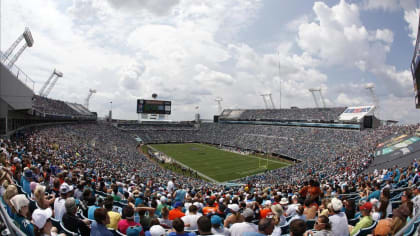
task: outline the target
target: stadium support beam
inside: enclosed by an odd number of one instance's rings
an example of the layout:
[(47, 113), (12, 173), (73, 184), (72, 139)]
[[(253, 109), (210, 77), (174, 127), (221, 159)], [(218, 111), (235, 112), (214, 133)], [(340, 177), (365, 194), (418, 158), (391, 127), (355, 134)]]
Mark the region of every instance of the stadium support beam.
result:
[(261, 94), (260, 97), (261, 95), (265, 105), (265, 109), (268, 109), (268, 105), (265, 97), (265, 94)]
[(221, 102), (224, 100), (220, 97), (216, 97), (215, 101), (217, 102), (218, 106), (218, 114), (220, 115), (222, 112), (223, 111)]
[[(26, 48), (28, 47), (32, 47), (34, 42), (31, 32), (29, 28), (25, 28), (25, 30), (22, 35), (20, 35), (8, 49), (5, 53), (4, 56), (3, 60), (4, 64), (7, 60), (9, 61), (7, 64), (8, 67), (12, 67)], [(25, 40), (25, 43), (19, 50), (12, 58), (13, 59), (8, 60), (10, 56), (11, 56), (13, 52), (23, 39)]]
[(87, 98), (85, 100), (85, 106), (88, 110), (89, 108), (89, 103), (90, 99), (95, 92), (96, 94), (96, 90), (94, 89), (89, 89), (89, 92)]
[[(63, 77), (63, 73), (58, 71), (55, 68), (53, 72), (48, 79), (44, 84), (42, 88), (40, 89), (39, 94), (40, 96), (44, 96), (47, 97), (49, 93), (55, 85), (55, 84), (58, 79), (58, 77)], [(50, 84), (51, 80), (53, 82)], [(51, 87), (48, 87), (49, 86)]]
[(315, 93), (320, 90), (312, 88), (310, 90), (309, 88), (309, 93), (310, 91), (313, 97), (314, 102), (316, 107), (319, 108), (319, 104)]
[(262, 96), (265, 106), (265, 109), (270, 109), (268, 108), (275, 109), (275, 106), (272, 98), (272, 94), (270, 93), (266, 93), (268, 94), (263, 94), (259, 95)]
[(322, 89), (320, 87), (319, 92), (320, 98), (324, 108), (326, 108), (325, 100), (322, 93)]

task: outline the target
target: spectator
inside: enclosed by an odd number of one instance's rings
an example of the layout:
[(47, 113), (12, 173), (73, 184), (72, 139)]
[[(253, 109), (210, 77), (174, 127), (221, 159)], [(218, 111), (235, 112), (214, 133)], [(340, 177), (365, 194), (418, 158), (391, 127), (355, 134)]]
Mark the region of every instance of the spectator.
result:
[(169, 214), (169, 220), (173, 220), (177, 218), (181, 218), (186, 215), (182, 212), (183, 204), (182, 202), (176, 202), (174, 206), (175, 208), (170, 211)]
[(113, 233), (107, 229), (106, 224), (107, 226), (110, 222), (110, 220), (106, 209), (102, 208), (97, 208), (94, 213), (94, 217), (95, 221), (92, 222), (91, 229), (91, 236), (113, 236)]
[(169, 220), (169, 212), (168, 208), (164, 207), (162, 210), (162, 218), (159, 218), (159, 221), (162, 226), (166, 228), (172, 228), (172, 220)]
[(297, 214), (295, 216), (291, 217), (291, 218), (288, 223), (290, 224), (293, 220), (300, 219), (306, 222), (306, 215), (302, 214), (304, 213), (304, 207), (300, 205), (299, 205), (296, 211)]
[(239, 223), (244, 222), (245, 219), (244, 218), (241, 214), (240, 212), (240, 208), (239, 208), (238, 204), (231, 204), (229, 205), (228, 206), (229, 211), (230, 210), (232, 214), (227, 217), (224, 223), (224, 227), (226, 228), (231, 226), (231, 225), (235, 223)]
[(29, 201), (24, 194), (19, 194), (15, 196), (10, 200), (10, 201), (16, 213), (14, 221), (16, 222), (18, 227), (27, 235), (33, 236), (34, 234), (34, 228), (30, 221), (28, 216), (29, 210)]
[(119, 213), (112, 211), (113, 209), (113, 197), (109, 195), (108, 195), (105, 200), (104, 203), (104, 207), (107, 211), (107, 213), (109, 217), (110, 223), (106, 225), (107, 228), (111, 228), (115, 230), (117, 230), (118, 226), (118, 222), (121, 220), (121, 216)]
[(46, 196), (45, 193), (45, 191), (46, 187), (42, 185), (38, 184), (36, 188), (34, 193), (35, 199), (39, 208), (44, 209), (51, 207), (54, 203), (55, 199), (55, 197), (51, 195)]
[(211, 219), (211, 226), (212, 224), (211, 233), (215, 235), (219, 235), (230, 236), (230, 231), (223, 227), (223, 221), (221, 217), (217, 215), (212, 215), (210, 221)]
[(169, 236), (195, 236), (195, 233), (191, 232), (185, 232), (184, 229), (184, 222), (179, 218), (177, 218), (173, 220), (172, 225), (175, 232), (172, 232), (167, 235)]
[[(162, 226), (158, 225), (153, 225), (148, 232), (150, 233), (147, 234), (147, 232), (146, 232), (146, 236), (167, 236), (166, 235), (165, 229)], [(151, 234), (149, 235), (148, 234)]]
[(283, 214), (283, 208), (281, 207), (282, 206), (278, 204), (276, 205), (271, 206), (271, 209), (274, 214), (273, 220), (274, 218), (274, 223), (275, 227), (273, 232), (273, 236), (281, 235), (281, 226), (287, 223), (287, 221), (284, 215)]
[(118, 229), (121, 233), (126, 234), (126, 231), (128, 227), (133, 226), (140, 226), (140, 224), (135, 222), (134, 219), (134, 209), (130, 206), (125, 206), (123, 209), (123, 219), (118, 222)]
[(317, 220), (315, 223), (314, 228), (316, 231), (314, 234), (312, 231), (313, 236), (333, 236), (331, 229), (331, 226), (329, 222), (329, 218), (327, 216), (321, 215)]
[(306, 222), (300, 219), (296, 219), (291, 222), (290, 223), (289, 229), (290, 233), (290, 236), (303, 236), (305, 232), (306, 228)]
[(257, 232), (258, 230), (256, 225), (250, 222), (252, 222), (254, 218), (254, 213), (251, 209), (247, 208), (243, 211), (242, 215), (244, 218), (245, 222), (233, 224), (230, 228), (231, 236), (241, 236), (246, 232)]
[(189, 208), (189, 214), (181, 218), (183, 221), (186, 227), (186, 230), (196, 231), (198, 229), (197, 226), (197, 221), (200, 217), (201, 216), (197, 214), (198, 209), (195, 205), (191, 205)]
[(52, 212), (51, 208), (48, 208), (44, 209), (37, 209), (33, 212), (32, 217), (32, 221), (34, 228), (34, 235), (37, 236), (52, 235), (50, 234), (54, 231), (56, 232), (57, 230), (55, 227), (53, 230), (53, 227), (50, 218), (52, 216)]
[(246, 232), (242, 235), (245, 236), (259, 236), (270, 235), (273, 233), (274, 227), (274, 222), (271, 218), (260, 219), (258, 226), (258, 232)]
[(73, 186), (69, 186), (67, 183), (63, 183), (60, 187), (60, 197), (55, 199), (54, 204), (54, 216), (57, 220), (61, 221), (63, 216), (66, 212), (65, 203), (66, 199), (72, 196)]
[(329, 220), (331, 224), (331, 229), (333, 233), (333, 235), (338, 236), (347, 236), (349, 235), (349, 231), (347, 225), (348, 225), (348, 221), (346, 215), (341, 211), (343, 207), (342, 201), (336, 198), (332, 198), (329, 208), (329, 212), (330, 216), (329, 215)]
[(78, 208), (76, 204), (75, 199), (72, 197), (66, 199), (65, 203), (66, 213), (63, 215), (62, 220), (64, 227), (72, 232), (80, 233), (82, 236), (89, 235), (90, 235), (90, 230), (89, 226), (90, 222), (88, 219), (82, 220), (78, 217), (76, 215)]
[(198, 226), (198, 230), (201, 236), (202, 235), (212, 235), (211, 228), (212, 230), (211, 220), (209, 216), (201, 216), (198, 220), (197, 222)]

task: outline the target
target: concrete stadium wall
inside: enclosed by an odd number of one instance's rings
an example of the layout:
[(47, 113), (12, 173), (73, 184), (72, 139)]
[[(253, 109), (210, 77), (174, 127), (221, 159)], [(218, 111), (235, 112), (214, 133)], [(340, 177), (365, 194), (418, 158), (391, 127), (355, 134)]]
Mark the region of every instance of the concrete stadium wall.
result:
[(34, 93), (31, 88), (30, 88), (12, 74), (9, 70), (4, 64), (0, 63), (0, 98), (10, 106), (14, 110), (18, 110), (31, 109), (32, 105), (32, 100)]

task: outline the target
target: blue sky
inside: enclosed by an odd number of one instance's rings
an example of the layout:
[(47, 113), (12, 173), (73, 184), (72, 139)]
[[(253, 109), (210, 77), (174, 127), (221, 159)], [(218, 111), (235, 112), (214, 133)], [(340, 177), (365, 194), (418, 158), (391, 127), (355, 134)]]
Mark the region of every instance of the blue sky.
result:
[[(196, 1), (190, 0), (51, 0), (6, 0), (2, 3), (1, 36), (1, 49), (5, 51), (27, 25), (31, 28), (35, 41), (34, 47), (25, 51), (17, 64), (36, 81), (36, 92), (55, 67), (65, 75), (57, 84), (50, 96), (57, 99), (82, 103), (90, 87), (99, 91), (91, 99), (90, 108), (102, 115), (108, 114), (109, 102), (113, 100), (114, 118), (136, 119), (135, 102), (137, 98), (150, 98), (152, 93), (158, 93), (160, 98), (173, 100), (173, 114), (170, 118), (176, 120), (193, 120), (196, 105), (204, 118), (211, 118), (217, 111), (216, 97), (223, 97), (223, 108), (263, 108), (264, 104), (259, 94), (272, 92), (275, 104), (279, 105), (279, 85), (281, 80), (283, 93), (282, 106), (314, 107), (314, 103), (308, 88), (321, 88), (328, 106), (370, 105), (373, 101), (364, 87), (372, 82), (380, 101), (379, 116), (384, 119), (396, 119), (406, 123), (419, 122), (420, 112), (414, 108), (413, 87), (409, 66), (413, 52), (419, 13), (419, 2), (415, 0), (306, 1), (262, 0)], [(278, 64), (280, 60), (281, 67), (279, 78)]]

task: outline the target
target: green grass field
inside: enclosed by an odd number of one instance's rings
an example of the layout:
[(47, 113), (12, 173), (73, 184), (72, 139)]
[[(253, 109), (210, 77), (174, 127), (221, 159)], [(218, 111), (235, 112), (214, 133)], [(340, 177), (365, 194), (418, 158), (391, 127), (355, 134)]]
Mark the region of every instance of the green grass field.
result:
[[(203, 174), (220, 182), (223, 182), (259, 173), (266, 170), (267, 161), (258, 157), (242, 155), (226, 151), (220, 150), (215, 147), (207, 145), (190, 143), (188, 144), (166, 144), (150, 145), (154, 148), (166, 154), (176, 160)], [(270, 170), (288, 166), (288, 163), (275, 160), (268, 160), (268, 169)]]

